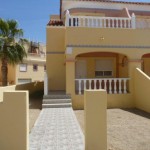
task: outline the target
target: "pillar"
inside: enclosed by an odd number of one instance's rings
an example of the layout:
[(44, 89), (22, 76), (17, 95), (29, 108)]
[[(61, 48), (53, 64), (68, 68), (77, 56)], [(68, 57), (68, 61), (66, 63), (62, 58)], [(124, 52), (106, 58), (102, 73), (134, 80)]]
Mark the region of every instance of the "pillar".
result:
[(71, 96), (75, 95), (75, 59), (67, 59), (66, 62), (66, 92), (67, 94), (71, 94)]
[(84, 96), (84, 106), (85, 114), (84, 118), (85, 122), (85, 150), (107, 150), (107, 92), (104, 90), (86, 90)]
[(134, 80), (134, 73), (136, 68), (137, 68), (141, 69), (142, 65), (142, 60), (140, 59), (130, 59), (128, 62), (128, 72), (130, 80), (129, 81), (129, 92), (132, 93), (133, 93), (134, 89), (133, 91), (134, 86), (134, 82), (133, 84)]

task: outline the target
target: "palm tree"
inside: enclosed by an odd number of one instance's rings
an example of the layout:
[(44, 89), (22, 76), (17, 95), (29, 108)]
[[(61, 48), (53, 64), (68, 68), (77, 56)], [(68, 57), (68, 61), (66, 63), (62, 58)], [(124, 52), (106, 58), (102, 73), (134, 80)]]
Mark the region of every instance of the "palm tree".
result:
[[(22, 42), (27, 41), (25, 39), (21, 39), (22, 35), (23, 37), (23, 30), (18, 28), (18, 22), (14, 20), (2, 20), (4, 19), (0, 18), (0, 59), (2, 66), (1, 64), (2, 80), (2, 86), (7, 86), (7, 80), (8, 68), (8, 64), (13, 65), (17, 64), (23, 61), (23, 58), (27, 56), (25, 49)], [(21, 42), (18, 42), (20, 41), (15, 39), (20, 39)]]

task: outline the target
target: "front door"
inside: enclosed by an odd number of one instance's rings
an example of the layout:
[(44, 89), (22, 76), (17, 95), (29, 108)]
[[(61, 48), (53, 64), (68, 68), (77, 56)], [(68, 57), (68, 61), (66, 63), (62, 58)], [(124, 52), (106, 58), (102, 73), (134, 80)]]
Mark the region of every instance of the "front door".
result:
[(75, 71), (76, 74), (75, 75), (76, 79), (83, 78), (87, 78), (87, 65), (86, 60), (77, 60), (76, 65), (76, 73)]

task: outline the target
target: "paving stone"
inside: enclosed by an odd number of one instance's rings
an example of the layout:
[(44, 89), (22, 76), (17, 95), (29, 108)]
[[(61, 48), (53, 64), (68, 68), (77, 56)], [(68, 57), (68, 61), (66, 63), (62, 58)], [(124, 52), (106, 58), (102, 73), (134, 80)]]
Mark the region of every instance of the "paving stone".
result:
[(42, 110), (37, 121), (30, 134), (30, 147), (29, 145), (30, 150), (84, 150), (84, 137), (82, 132), (80, 128), (72, 108), (47, 108)]

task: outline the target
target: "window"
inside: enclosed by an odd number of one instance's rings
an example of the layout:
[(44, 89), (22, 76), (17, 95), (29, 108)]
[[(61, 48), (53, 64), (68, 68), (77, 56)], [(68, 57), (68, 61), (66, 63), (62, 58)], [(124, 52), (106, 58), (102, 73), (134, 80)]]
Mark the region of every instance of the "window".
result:
[(95, 71), (95, 77), (109, 77), (113, 76), (113, 75), (112, 71)]
[(33, 71), (38, 71), (38, 66), (39, 65), (35, 64), (33, 66)]
[(22, 72), (26, 72), (27, 70), (27, 64), (20, 64), (19, 67), (19, 71)]
[(111, 59), (98, 59), (100, 60), (96, 60), (95, 73), (95, 77), (112, 77), (113, 75), (113, 60)]

